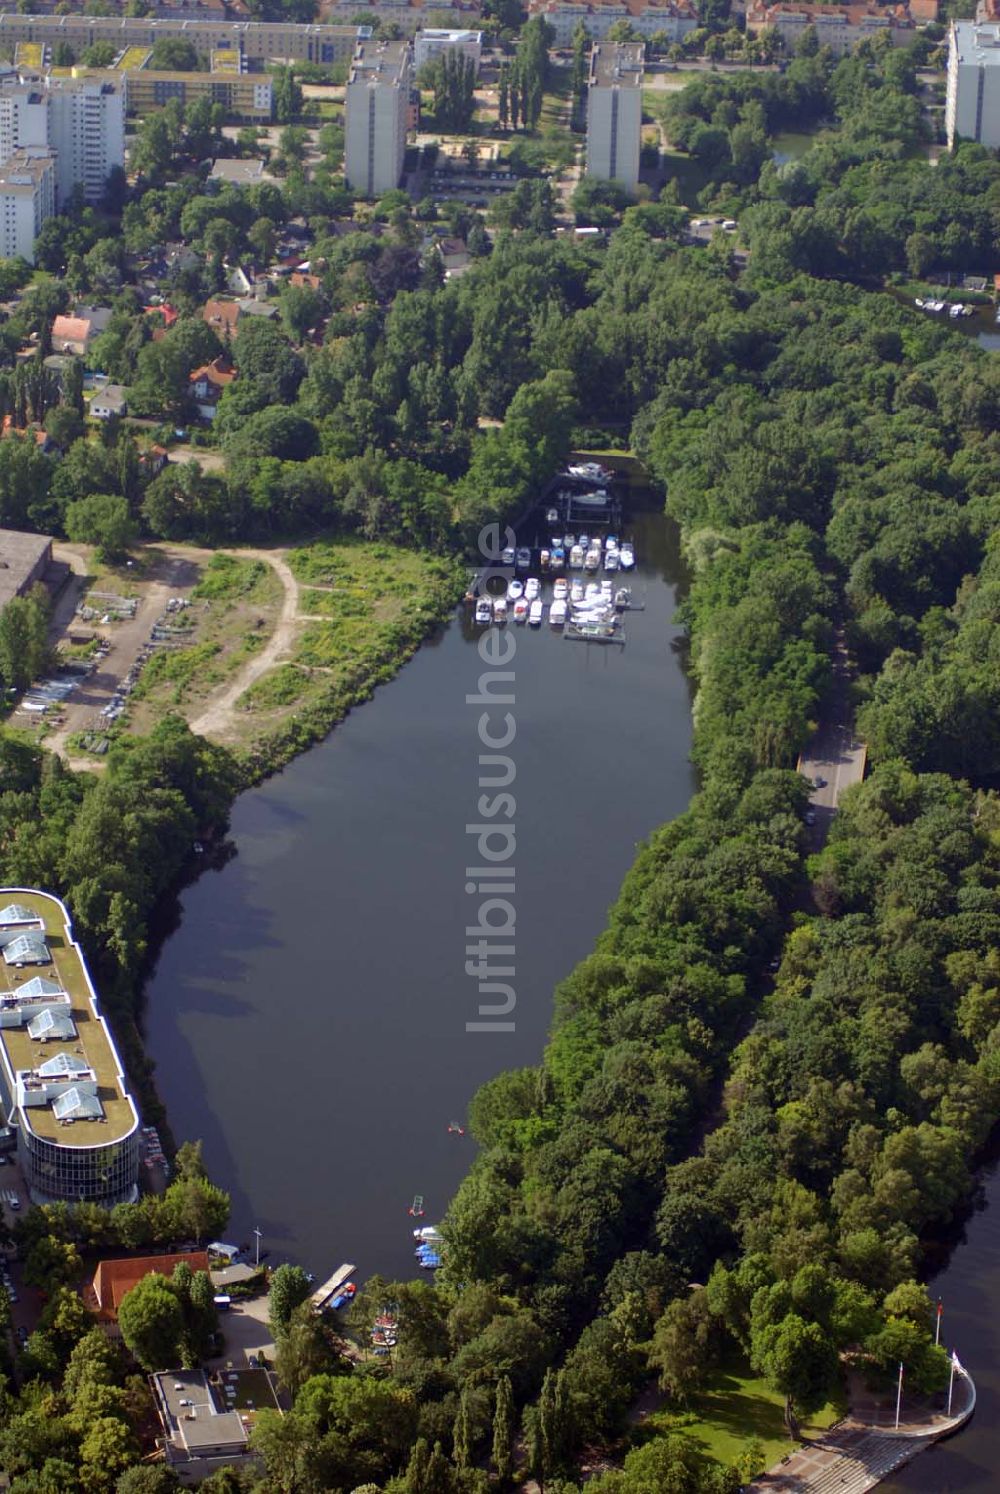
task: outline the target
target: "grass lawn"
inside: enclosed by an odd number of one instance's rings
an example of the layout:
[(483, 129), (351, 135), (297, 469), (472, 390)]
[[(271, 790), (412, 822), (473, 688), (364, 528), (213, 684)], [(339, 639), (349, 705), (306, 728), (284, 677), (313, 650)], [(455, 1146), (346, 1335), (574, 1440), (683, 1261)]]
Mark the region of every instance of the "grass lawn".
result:
[(696, 209), (699, 205), (699, 195), (707, 184), (707, 176), (701, 164), (686, 153), (667, 148), (662, 151), (661, 156), (662, 162), (668, 173), (667, 179), (676, 181), (680, 200), (687, 208)]
[[(644, 1427), (661, 1431), (677, 1431), (697, 1442), (703, 1450), (726, 1465), (733, 1464), (751, 1439), (756, 1438), (763, 1444), (767, 1467), (771, 1466), (795, 1447), (788, 1437), (784, 1422), (782, 1396), (768, 1387), (765, 1380), (756, 1376), (744, 1359), (734, 1359), (717, 1374), (702, 1393), (693, 1398), (690, 1409), (692, 1420), (666, 1412), (652, 1413)], [(837, 1398), (801, 1427), (805, 1435), (814, 1435), (840, 1419), (847, 1412), (846, 1400)]]

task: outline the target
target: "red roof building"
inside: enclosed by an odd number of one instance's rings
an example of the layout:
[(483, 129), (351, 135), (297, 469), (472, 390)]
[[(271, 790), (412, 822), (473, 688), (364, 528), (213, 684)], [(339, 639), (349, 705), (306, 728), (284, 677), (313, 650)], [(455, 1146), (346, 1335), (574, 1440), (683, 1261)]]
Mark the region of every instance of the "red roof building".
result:
[(91, 1283), (84, 1293), (87, 1304), (95, 1312), (102, 1323), (112, 1325), (117, 1324), (118, 1311), (123, 1297), (140, 1281), (154, 1273), (169, 1278), (178, 1264), (185, 1263), (194, 1271), (209, 1271), (209, 1258), (205, 1250), (153, 1256), (103, 1260), (99, 1263)]

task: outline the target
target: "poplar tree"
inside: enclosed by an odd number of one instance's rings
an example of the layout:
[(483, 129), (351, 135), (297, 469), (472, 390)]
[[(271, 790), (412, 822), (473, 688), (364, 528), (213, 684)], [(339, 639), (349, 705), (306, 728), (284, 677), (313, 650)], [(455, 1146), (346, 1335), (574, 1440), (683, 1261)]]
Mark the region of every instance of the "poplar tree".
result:
[(492, 1455), (498, 1481), (503, 1485), (510, 1479), (513, 1463), (513, 1441), (515, 1409), (513, 1401), (511, 1381), (507, 1375), (502, 1375), (497, 1382), (493, 1426), (493, 1440)]

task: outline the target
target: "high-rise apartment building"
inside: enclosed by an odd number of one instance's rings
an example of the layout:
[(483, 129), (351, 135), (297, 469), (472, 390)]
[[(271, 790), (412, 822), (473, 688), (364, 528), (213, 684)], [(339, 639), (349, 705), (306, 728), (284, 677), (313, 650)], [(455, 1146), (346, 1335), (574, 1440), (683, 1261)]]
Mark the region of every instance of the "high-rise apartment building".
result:
[(957, 139), (976, 141), (991, 149), (1000, 147), (1000, 25), (965, 21), (952, 22), (950, 31), (946, 102), (946, 128), (949, 147), (953, 149)]
[(29, 78), (15, 73), (0, 79), (0, 163), (7, 160), (13, 151), (43, 146), (55, 153), (55, 208), (63, 208), (79, 185), (87, 201), (94, 202), (101, 198), (111, 168), (124, 165), (125, 95), (121, 81), (43, 76)]
[(587, 175), (600, 179), (616, 180), (633, 189), (638, 185), (641, 141), (642, 99), (641, 92), (644, 56), (643, 43), (612, 43), (604, 41), (594, 44), (591, 55), (587, 103)]
[(370, 197), (377, 197), (399, 185), (403, 169), (411, 79), (411, 52), (408, 40), (369, 42), (360, 43), (353, 58), (346, 91), (345, 176), (350, 186)]
[(35, 240), (43, 224), (55, 212), (55, 156), (46, 147), (33, 145), (10, 153), (0, 169), (0, 258), (21, 257), (29, 263), (33, 262)]

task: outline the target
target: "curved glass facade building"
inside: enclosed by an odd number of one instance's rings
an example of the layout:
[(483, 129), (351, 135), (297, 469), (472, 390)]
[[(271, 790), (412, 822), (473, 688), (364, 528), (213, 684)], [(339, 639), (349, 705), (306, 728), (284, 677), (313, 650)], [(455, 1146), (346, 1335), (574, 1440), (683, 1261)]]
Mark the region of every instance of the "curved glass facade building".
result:
[(94, 1202), (107, 1206), (136, 1198), (139, 1157), (139, 1120), (112, 1037), (99, 1008), (83, 956), (73, 937), (68, 911), (58, 898), (36, 890), (0, 888), (0, 1092), (5, 1118), (17, 1135), (18, 1158), (32, 1201)]

